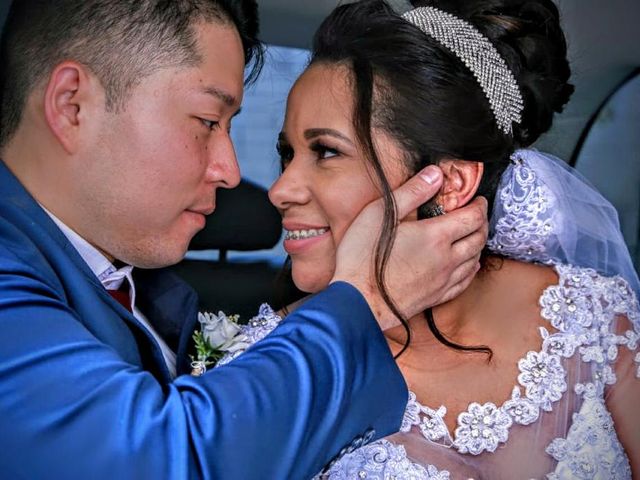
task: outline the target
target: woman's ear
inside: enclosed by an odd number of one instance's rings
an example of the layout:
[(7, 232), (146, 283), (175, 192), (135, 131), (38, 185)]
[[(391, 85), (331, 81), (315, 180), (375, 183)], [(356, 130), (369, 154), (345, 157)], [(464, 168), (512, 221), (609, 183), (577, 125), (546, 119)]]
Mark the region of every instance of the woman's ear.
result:
[(444, 177), (442, 188), (436, 199), (437, 203), (443, 206), (445, 212), (450, 212), (465, 205), (473, 199), (478, 189), (484, 170), (484, 164), (480, 162), (450, 159), (439, 161), (438, 165), (441, 169)]

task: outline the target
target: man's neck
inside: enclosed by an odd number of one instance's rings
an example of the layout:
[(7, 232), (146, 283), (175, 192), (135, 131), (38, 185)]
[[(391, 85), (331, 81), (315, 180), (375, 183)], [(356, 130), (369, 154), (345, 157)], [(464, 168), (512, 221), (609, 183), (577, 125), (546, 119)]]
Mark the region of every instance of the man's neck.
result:
[(106, 255), (99, 249), (89, 242), (68, 225), (54, 213), (49, 210), (44, 205), (40, 204), (43, 209), (51, 218), (94, 273), (99, 276), (105, 271), (113, 268), (118, 269), (125, 264), (117, 266), (112, 257)]

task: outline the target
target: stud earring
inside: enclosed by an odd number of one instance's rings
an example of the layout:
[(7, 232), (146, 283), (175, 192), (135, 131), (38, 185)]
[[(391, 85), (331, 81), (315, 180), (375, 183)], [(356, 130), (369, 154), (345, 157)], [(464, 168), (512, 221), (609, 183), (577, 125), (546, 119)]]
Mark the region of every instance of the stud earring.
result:
[(426, 214), (428, 218), (431, 218), (444, 215), (446, 213), (443, 206), (440, 204), (436, 203), (434, 204), (428, 205), (426, 209)]

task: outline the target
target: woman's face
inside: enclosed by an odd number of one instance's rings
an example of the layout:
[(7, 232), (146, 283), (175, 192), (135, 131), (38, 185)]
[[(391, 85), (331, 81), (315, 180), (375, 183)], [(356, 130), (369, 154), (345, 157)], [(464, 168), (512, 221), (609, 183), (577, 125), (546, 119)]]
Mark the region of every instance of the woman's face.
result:
[[(316, 292), (327, 286), (334, 274), (336, 250), (346, 230), (364, 206), (381, 195), (373, 180), (375, 178), (358, 145), (353, 124), (353, 95), (350, 82), (349, 70), (345, 67), (319, 64), (309, 67), (298, 80), (289, 95), (284, 125), (279, 141), (279, 148), (284, 172), (269, 191), (271, 202), (280, 210), (286, 235), (284, 247), (291, 257), (293, 280), (298, 288), (307, 292)], [(390, 185), (394, 188), (408, 177), (402, 165), (403, 153), (397, 144), (383, 133), (374, 131), (374, 144)]]

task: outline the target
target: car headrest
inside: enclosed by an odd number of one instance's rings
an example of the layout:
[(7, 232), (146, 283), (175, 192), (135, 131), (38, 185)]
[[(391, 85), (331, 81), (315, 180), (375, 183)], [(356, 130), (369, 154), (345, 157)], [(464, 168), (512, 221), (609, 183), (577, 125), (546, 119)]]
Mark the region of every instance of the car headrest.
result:
[(189, 250), (224, 250), (247, 251), (273, 248), (279, 240), (282, 232), (281, 216), (275, 207), (270, 203), (265, 189), (246, 180), (242, 180), (239, 186), (234, 189), (216, 189), (216, 211), (208, 217), (205, 228), (196, 234), (190, 245)]

